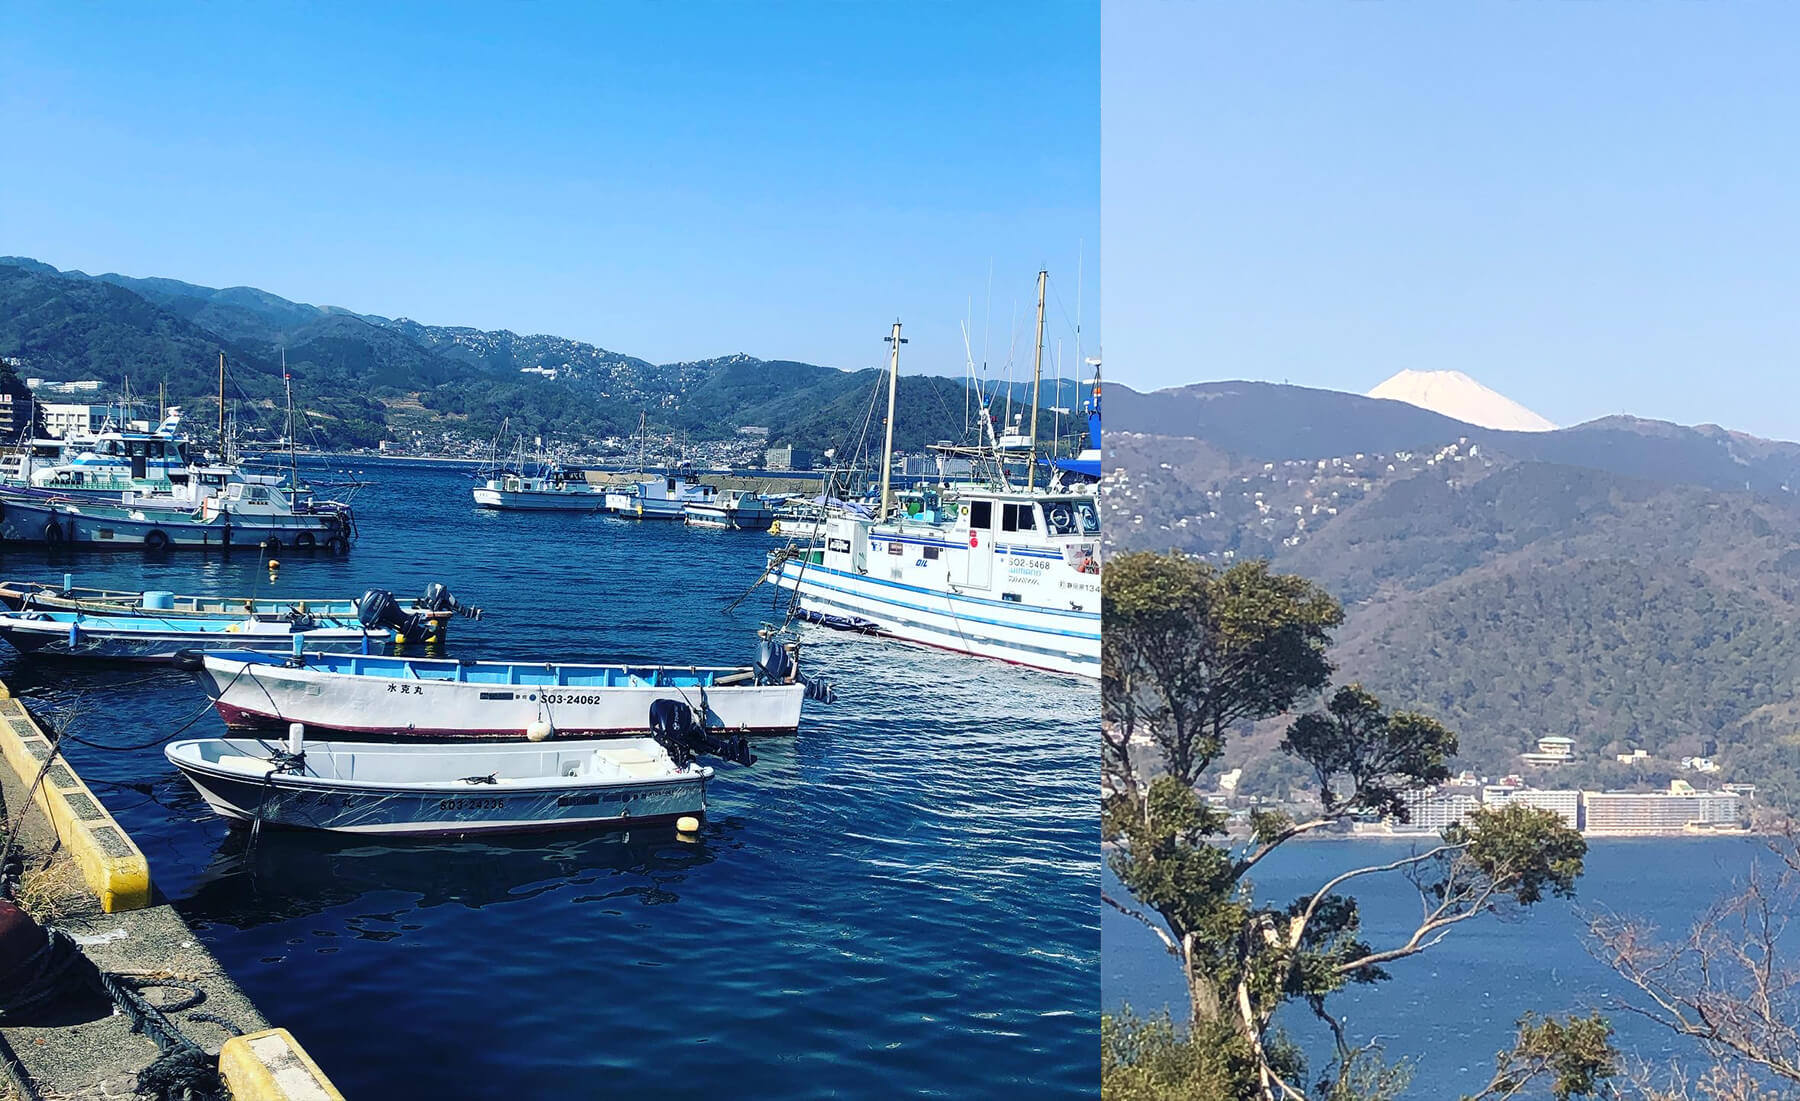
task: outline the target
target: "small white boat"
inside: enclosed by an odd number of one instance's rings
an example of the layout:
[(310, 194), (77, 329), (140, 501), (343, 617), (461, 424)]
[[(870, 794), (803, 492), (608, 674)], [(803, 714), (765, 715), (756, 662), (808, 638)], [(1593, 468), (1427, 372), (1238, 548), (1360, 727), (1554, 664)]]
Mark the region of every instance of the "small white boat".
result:
[(153, 615), (96, 616), (78, 612), (29, 611), (0, 613), (0, 637), (21, 652), (54, 656), (156, 662), (181, 662), (183, 652), (224, 645), (287, 646), (298, 636), (306, 646), (351, 650), (386, 642), (391, 630), (386, 627), (366, 627), (356, 619), (319, 618), (307, 615), (166, 618)]
[(201, 671), (219, 714), (229, 727), (246, 728), (300, 722), (313, 729), (380, 737), (454, 739), (518, 739), (537, 731), (541, 736), (578, 737), (636, 733), (650, 728), (652, 712), (661, 700), (685, 704), (709, 730), (750, 734), (793, 733), (798, 727), (804, 698), (829, 698), (829, 690), (806, 682), (796, 672), (791, 649), (775, 646), (755, 665), (736, 667), (694, 667), (486, 661), (311, 653), (300, 656), (248, 650), (209, 650), (201, 654)]
[(539, 511), (580, 511), (595, 512), (605, 510), (607, 493), (603, 487), (592, 485), (579, 476), (572, 479), (559, 473), (548, 476), (530, 476), (511, 473), (489, 479), (473, 490), (474, 501), (481, 507), (502, 510)]
[(679, 472), (660, 478), (643, 479), (611, 487), (605, 495), (607, 511), (629, 518), (647, 519), (684, 520), (689, 505), (713, 503), (717, 496), (717, 487), (696, 482), (691, 470), (684, 468)]
[(292, 734), (288, 743), (273, 746), (259, 739), (207, 738), (176, 741), (164, 751), (216, 813), (235, 822), (389, 836), (444, 836), (566, 828), (651, 825), (705, 814), (705, 787), (714, 770), (693, 760), (679, 765), (653, 737), (545, 743), (424, 744), (314, 741)]
[(690, 501), (684, 507), (685, 520), (688, 525), (733, 530), (762, 531), (769, 529), (775, 518), (775, 510), (757, 494), (746, 491), (730, 491), (709, 501)]
[(873, 514), (862, 504), (827, 496), (819, 496), (814, 498), (791, 497), (777, 508), (769, 532), (796, 541), (816, 541), (823, 538), (827, 521), (832, 515), (846, 514), (867, 519)]

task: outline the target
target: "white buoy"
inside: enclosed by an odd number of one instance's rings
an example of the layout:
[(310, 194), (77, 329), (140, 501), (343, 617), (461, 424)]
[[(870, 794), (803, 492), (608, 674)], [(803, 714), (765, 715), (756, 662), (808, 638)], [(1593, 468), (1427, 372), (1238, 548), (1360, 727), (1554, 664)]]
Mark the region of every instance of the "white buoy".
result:
[(301, 755), (304, 751), (305, 726), (301, 723), (295, 722), (289, 724), (288, 733), (288, 754), (296, 756)]
[(526, 737), (533, 742), (540, 742), (552, 737), (553, 729), (549, 722), (540, 719), (530, 724), (526, 730)]
[(697, 817), (691, 816), (681, 816), (676, 823), (676, 827), (679, 832), (686, 833), (696, 833), (700, 828), (700, 823)]

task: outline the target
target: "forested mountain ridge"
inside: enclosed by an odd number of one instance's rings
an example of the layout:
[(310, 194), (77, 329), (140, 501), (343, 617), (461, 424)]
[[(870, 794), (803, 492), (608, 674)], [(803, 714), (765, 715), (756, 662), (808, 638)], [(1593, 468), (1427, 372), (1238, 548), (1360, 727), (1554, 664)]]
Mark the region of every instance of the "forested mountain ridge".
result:
[[(1715, 749), (1721, 778), (1757, 783), (1776, 800), (1800, 806), (1800, 497), (1778, 479), (1800, 448), (1708, 427), (1694, 429), (1624, 418), (1545, 433), (1494, 433), (1396, 404), (1313, 390), (1292, 401), (1255, 383), (1265, 416), (1297, 411), (1359, 451), (1321, 457), (1309, 427), (1242, 419), (1222, 394), (1241, 384), (1217, 384), (1211, 398), (1112, 404), (1105, 483), (1109, 535), (1115, 547), (1187, 550), (1220, 563), (1256, 556), (1319, 582), (1346, 603), (1347, 617), (1331, 651), (1342, 681), (1361, 681), (1392, 705), (1426, 710), (1462, 733), (1464, 761), (1491, 775), (1521, 770), (1517, 754), (1550, 733), (1574, 738), (1582, 763), (1536, 782), (1617, 786), (1660, 783), (1683, 773), (1679, 760)], [(1247, 743), (1250, 784), (1274, 791), (1291, 782), (1266, 730)], [(1186, 436), (1136, 431), (1135, 410), (1163, 431), (1180, 427), (1176, 411), (1217, 402)], [(1593, 443), (1586, 432), (1629, 441), (1625, 448), (1596, 447), (1584, 464), (1536, 458)], [(1560, 437), (1565, 441), (1521, 456), (1514, 437)], [(1620, 765), (1613, 756), (1640, 748), (1653, 755), (1645, 765)], [(1736, 488), (1720, 487), (1734, 467)]]
[[(313, 431), (326, 446), (366, 446), (419, 431), (427, 438), (487, 439), (504, 419), (515, 430), (576, 445), (631, 435), (644, 415), (652, 430), (703, 440), (730, 440), (742, 426), (766, 427), (770, 440), (818, 449), (854, 446), (882, 374), (737, 355), (665, 366), (563, 337), (440, 326), (294, 302), (251, 287), (209, 288), (174, 280), (65, 272), (28, 258), (0, 257), (0, 356), (22, 360), (21, 373), (53, 380), (96, 378), (149, 395), (166, 384), (171, 402), (209, 402), (216, 394), (216, 356), (224, 351), (230, 366), (228, 397), (270, 410), (280, 397), (283, 353)], [(903, 375), (895, 437), (902, 450), (965, 436), (964, 383), (951, 377)]]

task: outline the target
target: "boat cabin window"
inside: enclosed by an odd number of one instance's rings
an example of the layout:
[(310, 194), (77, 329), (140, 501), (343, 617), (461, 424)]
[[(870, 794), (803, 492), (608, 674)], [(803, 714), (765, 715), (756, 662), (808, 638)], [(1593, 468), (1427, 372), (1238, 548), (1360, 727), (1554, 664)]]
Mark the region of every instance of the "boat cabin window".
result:
[(666, 478), (667, 491), (672, 494), (676, 492), (676, 478), (672, 477)]
[(267, 488), (262, 486), (251, 486), (248, 490), (248, 499), (253, 503), (266, 503), (269, 498), (269, 493)]
[(1099, 530), (1098, 516), (1093, 503), (1085, 500), (1049, 500), (1045, 504), (1045, 515), (1048, 533), (1057, 536), (1081, 534), (1097, 534)]
[(970, 527), (986, 530), (992, 530), (992, 520), (991, 513), (992, 503), (987, 501), (976, 501), (970, 503)]
[(1002, 531), (1036, 531), (1035, 512), (1034, 504), (1003, 504)]

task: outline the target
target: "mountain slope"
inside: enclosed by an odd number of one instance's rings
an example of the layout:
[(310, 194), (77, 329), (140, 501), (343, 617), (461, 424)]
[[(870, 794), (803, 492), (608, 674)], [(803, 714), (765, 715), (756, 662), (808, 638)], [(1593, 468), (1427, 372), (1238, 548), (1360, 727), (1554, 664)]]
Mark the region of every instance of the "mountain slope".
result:
[(1516, 432), (1488, 429), (1403, 403), (1332, 391), (1267, 383), (1234, 381), (1191, 385), (1142, 394), (1118, 384), (1108, 385), (1109, 423), (1120, 430), (1180, 438), (1197, 438), (1242, 460), (1318, 460), (1368, 453), (1429, 450), (1464, 438), (1491, 453), (1516, 459), (1595, 467), (1628, 476), (1690, 483), (1714, 488), (1780, 492), (1800, 487), (1800, 444), (1763, 440), (1709, 425), (1690, 427), (1629, 417), (1610, 417), (1555, 431)]
[[(1342, 681), (1360, 680), (1395, 706), (1425, 709), (1462, 733), (1465, 763), (1492, 776), (1519, 770), (1518, 753), (1546, 734), (1571, 736), (1582, 761), (1554, 776), (1555, 783), (1609, 786), (1661, 783), (1681, 773), (1680, 758), (1716, 751), (1723, 778), (1756, 783), (1785, 805), (1800, 808), (1800, 497), (1779, 482), (1795, 466), (1795, 445), (1622, 417), (1547, 433), (1504, 433), (1462, 425), (1427, 445), (1378, 447), (1386, 440), (1415, 440), (1437, 415), (1388, 402), (1363, 421), (1366, 397), (1257, 388), (1249, 393), (1266, 417), (1297, 409), (1326, 426), (1333, 407), (1347, 422), (1329, 429), (1364, 449), (1316, 458), (1308, 434), (1278, 420), (1237, 419), (1250, 407), (1238, 383), (1176, 391), (1156, 424), (1166, 427), (1195, 405), (1207, 406), (1201, 431), (1174, 437), (1135, 431), (1116, 401), (1104, 483), (1109, 537), (1116, 547), (1187, 550), (1220, 562), (1255, 556), (1314, 579), (1346, 602), (1347, 618), (1331, 649)], [(1240, 747), (1259, 784), (1290, 781), (1266, 731)], [(1613, 755), (1641, 747), (1653, 756), (1645, 765), (1619, 765)], [(1564, 453), (1592, 459), (1588, 464), (1541, 460)], [(1256, 443), (1254, 456), (1220, 445)]]
[[(380, 439), (421, 437), (455, 450), (484, 445), (500, 425), (586, 447), (635, 431), (641, 414), (678, 451), (685, 441), (732, 441), (746, 424), (769, 428), (770, 440), (814, 448), (841, 447), (863, 427), (878, 372), (849, 373), (795, 361), (764, 361), (743, 355), (663, 366), (568, 338), (442, 326), (299, 303), (250, 287), (215, 289), (176, 280), (65, 272), (29, 258), (0, 257), (0, 354), (24, 360), (23, 373), (53, 379), (96, 378), (117, 385), (128, 376), (140, 394), (165, 383), (172, 402), (213, 401), (219, 352), (230, 361), (228, 397), (240, 401), (247, 421), (273, 423), (266, 415), (282, 393), (281, 364), (284, 354), (308, 423), (323, 444), (370, 446)], [(895, 445), (905, 450), (964, 435), (962, 383), (929, 375), (903, 379), (903, 406), (896, 419)], [(754, 458), (756, 445), (744, 440), (730, 454)]]

